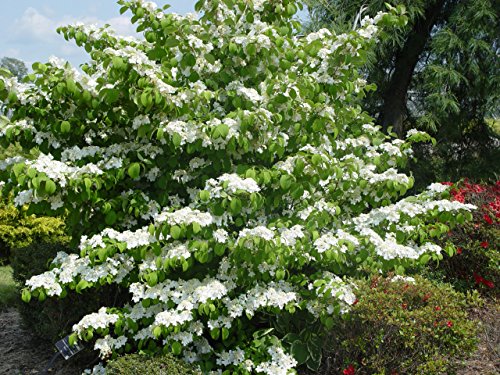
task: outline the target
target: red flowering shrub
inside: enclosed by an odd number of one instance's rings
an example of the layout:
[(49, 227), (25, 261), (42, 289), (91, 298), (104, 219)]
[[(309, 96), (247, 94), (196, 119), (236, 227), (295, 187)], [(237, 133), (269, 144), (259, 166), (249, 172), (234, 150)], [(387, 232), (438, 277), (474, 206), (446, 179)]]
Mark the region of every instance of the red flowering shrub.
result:
[(474, 288), (486, 295), (497, 297), (500, 284), (500, 274), (499, 270), (500, 262), (499, 248), (500, 228), (500, 180), (493, 185), (473, 184), (466, 181), (460, 184), (444, 183), (453, 186), (450, 199), (475, 205), (479, 208), (473, 213), (473, 221), (464, 223), (454, 228), (447, 239), (456, 245), (456, 253), (454, 257), (445, 256), (442, 262), (431, 267), (433, 272), (442, 275), (445, 281), (452, 283), (456, 288), (463, 291)]
[(353, 308), (349, 317), (339, 318), (326, 341), (323, 365), (317, 373), (326, 375), (397, 374), (437, 374), (452, 373), (458, 360), (464, 359), (475, 350), (477, 322), (468, 319), (468, 304), (465, 295), (455, 291), (450, 285), (432, 282), (419, 276), (413, 278), (373, 276), (370, 280), (359, 282), (356, 294), (359, 300)]

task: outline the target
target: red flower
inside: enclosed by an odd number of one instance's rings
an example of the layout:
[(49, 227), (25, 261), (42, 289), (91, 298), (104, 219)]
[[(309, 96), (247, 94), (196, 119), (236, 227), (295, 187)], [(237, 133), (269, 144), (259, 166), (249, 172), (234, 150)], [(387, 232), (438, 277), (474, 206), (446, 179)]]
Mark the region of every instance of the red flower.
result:
[(493, 221), (488, 214), (484, 214), (483, 218), (484, 218), (485, 221), (489, 224), (493, 224)]
[(346, 375), (354, 375), (355, 373), (355, 369), (353, 365), (351, 363), (347, 368), (343, 370), (343, 374)]
[(480, 243), (480, 246), (485, 249), (488, 248), (489, 244), (487, 241), (484, 241)]
[(446, 326), (451, 328), (453, 326), (453, 322), (451, 321), (447, 321), (446, 325), (448, 325)]
[(441, 309), (441, 307), (439, 306), (435, 306), (435, 311), (440, 311)]
[(461, 254), (463, 250), (461, 247), (458, 247), (456, 250), (456, 252), (457, 254)]
[(484, 280), (483, 279), (483, 284), (488, 287), (492, 289), (493, 287), (494, 289), (494, 283), (492, 281)]
[(478, 274), (474, 272), (473, 274), (476, 284), (479, 284), (484, 282), (484, 278), (479, 275)]
[(441, 182), (441, 184), (451, 186), (453, 186), (453, 182)]
[(356, 298), (354, 302), (353, 301), (353, 306), (357, 304), (357, 303), (360, 301)]
[(403, 302), (402, 307), (405, 311), (408, 307), (409, 306), (405, 303), (404, 304)]

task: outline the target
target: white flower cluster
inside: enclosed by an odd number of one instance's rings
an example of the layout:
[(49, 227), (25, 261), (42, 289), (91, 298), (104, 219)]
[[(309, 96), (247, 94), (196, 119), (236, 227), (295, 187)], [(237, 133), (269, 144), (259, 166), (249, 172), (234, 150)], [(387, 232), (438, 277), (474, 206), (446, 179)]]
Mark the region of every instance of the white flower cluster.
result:
[(33, 276), (28, 280), (26, 282), (26, 286), (30, 287), (32, 291), (38, 289), (44, 289), (48, 296), (59, 296), (62, 291), (61, 285), (57, 282), (56, 273), (55, 271), (49, 271), (39, 275)]
[(82, 373), (82, 375), (106, 375), (106, 370), (105, 366), (101, 363), (99, 363), (96, 365), (91, 369), (85, 369)]
[(229, 237), (229, 236), (228, 232), (223, 229), (218, 229), (213, 233), (213, 237), (217, 243), (226, 243)]
[(290, 355), (285, 353), (283, 349), (279, 347), (268, 347), (268, 352), (271, 357), (271, 360), (258, 364), (254, 370), (258, 373), (262, 373), (270, 375), (285, 375), (289, 374), (292, 369), (297, 365), (297, 361)]
[(414, 284), (416, 282), (414, 278), (409, 276), (395, 275), (397, 276), (393, 276), (391, 279), (392, 282), (402, 282)]
[(215, 198), (220, 197), (223, 191), (233, 194), (239, 191), (243, 191), (249, 193), (254, 193), (260, 191), (260, 187), (254, 179), (250, 178), (246, 178), (244, 179), (235, 174), (224, 174), (217, 179), (209, 179), (206, 183), (205, 190), (209, 191), (211, 196)]
[(149, 233), (147, 227), (144, 228), (141, 228), (135, 231), (129, 231), (129, 230), (122, 232), (117, 231), (111, 228), (106, 228), (100, 233), (89, 238), (85, 235), (81, 237), (80, 244), (80, 249), (84, 249), (88, 247), (93, 248), (99, 248), (97, 247), (105, 248), (107, 243), (103, 242), (106, 238), (120, 242), (126, 243), (127, 249), (131, 249), (157, 242), (156, 238)]
[(164, 211), (160, 213), (154, 218), (156, 223), (160, 223), (165, 222), (171, 225), (180, 225), (182, 224), (187, 225), (195, 223), (199, 224), (202, 228), (210, 225), (214, 223), (214, 220), (211, 214), (206, 212), (202, 212), (198, 210), (194, 210), (189, 207), (186, 207), (179, 210), (172, 212)]
[(248, 315), (253, 316), (260, 308), (271, 307), (277, 307), (282, 309), (288, 304), (294, 302), (298, 302), (299, 298), (298, 294), (292, 285), (284, 281), (278, 282), (271, 282), (264, 286), (257, 285), (252, 288), (246, 293), (241, 295), (236, 299), (229, 301), (226, 303), (228, 311), (230, 317), (235, 318), (241, 316), (244, 312)]
[(100, 329), (104, 329), (113, 324), (120, 318), (117, 314), (109, 314), (106, 307), (101, 307), (97, 313), (92, 313), (87, 315), (81, 319), (78, 323), (73, 326), (73, 331), (80, 335), (88, 328)]
[(106, 358), (110, 357), (114, 350), (116, 350), (124, 346), (128, 340), (126, 336), (121, 336), (117, 338), (114, 338), (107, 334), (104, 338), (97, 339), (94, 345), (94, 350), (99, 350), (101, 358)]
[(65, 187), (69, 179), (76, 179), (84, 175), (100, 175), (104, 173), (98, 166), (92, 163), (88, 163), (81, 167), (74, 167), (62, 162), (55, 160), (52, 155), (46, 155), (41, 153), (36, 160), (26, 162), (26, 166), (33, 168), (40, 173), (44, 173), (48, 177), (56, 182), (58, 182), (61, 187)]
[(294, 226), (288, 229), (282, 230), (280, 234), (281, 242), (285, 245), (294, 247), (298, 239), (304, 238), (305, 235), (303, 231), (303, 226), (299, 225), (294, 225)]
[(258, 227), (250, 228), (252, 229), (246, 228), (244, 229), (239, 232), (239, 239), (248, 237), (253, 236), (261, 238), (267, 241), (273, 241), (275, 235), (274, 231), (264, 226), (256, 226)]
[[(337, 248), (340, 252), (345, 253), (348, 249), (345, 243), (348, 242), (355, 246), (359, 246), (359, 240), (354, 236), (348, 233), (341, 229), (340, 229), (333, 233), (327, 233), (323, 235), (314, 242), (314, 246), (319, 253), (322, 253), (333, 248)], [(342, 244), (339, 242), (343, 242)]]

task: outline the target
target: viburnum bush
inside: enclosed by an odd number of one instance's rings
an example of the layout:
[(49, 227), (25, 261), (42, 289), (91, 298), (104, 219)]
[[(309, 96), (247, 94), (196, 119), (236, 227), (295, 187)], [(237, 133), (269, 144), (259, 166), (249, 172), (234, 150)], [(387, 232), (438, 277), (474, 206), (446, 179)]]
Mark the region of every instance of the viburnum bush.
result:
[(144, 40), (116, 36), (110, 29), (77, 25), (60, 28), (60, 33), (84, 47), (92, 59), (79, 71), (54, 57), (47, 64), (37, 63), (23, 84), (8, 76), (0, 80), (0, 96), (11, 116), (2, 127), (0, 139), (4, 147), (17, 141), (24, 149), (39, 148), (40, 154), (34, 161), (16, 157), (0, 162), (0, 175), (5, 193), (13, 192), (17, 206), (28, 205), (33, 212), (64, 214), (81, 255), (58, 253), (49, 271), (28, 280), (22, 298), (58, 298), (115, 283), (130, 291), (130, 302), (121, 308), (102, 308), (74, 325), (71, 340), (92, 340), (104, 359), (126, 352), (139, 351), (144, 353), (171, 352), (189, 362), (196, 362), (204, 372), (288, 374), (305, 361), (310, 368), (319, 367), (317, 337), (302, 329), (292, 343), (282, 339), (285, 332), (276, 325), (299, 313), (312, 325), (332, 328), (333, 316), (347, 312), (356, 299), (349, 278), (372, 271), (403, 273), (412, 264), (441, 258), (442, 248), (433, 242), (471, 212), (472, 205), (449, 201), (446, 185), (433, 184), (422, 194), (401, 199), (413, 184), (413, 178), (398, 171), (412, 154), (411, 142), (431, 140), (427, 134), (411, 130), (405, 141), (386, 137), (357, 103), (369, 88), (358, 72), (379, 28), (404, 22), (401, 7), (363, 20), (357, 30), (336, 36), (326, 29), (299, 36), (299, 23), (292, 18), (301, 4), (288, 0), (202, 0), (195, 5), (200, 16), (167, 14), (151, 2), (119, 0), (123, 12), (130, 10)]

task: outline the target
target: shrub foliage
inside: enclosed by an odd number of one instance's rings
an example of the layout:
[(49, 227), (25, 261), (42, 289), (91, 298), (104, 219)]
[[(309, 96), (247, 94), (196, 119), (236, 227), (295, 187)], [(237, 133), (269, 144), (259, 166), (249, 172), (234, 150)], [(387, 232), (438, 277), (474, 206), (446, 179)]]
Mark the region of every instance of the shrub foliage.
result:
[(207, 372), (287, 374), (306, 361), (310, 367), (319, 361), (308, 361), (309, 336), (300, 338), (305, 345), (288, 343), (273, 325), (284, 314), (305, 316), (308, 321), (331, 328), (335, 316), (347, 312), (355, 298), (348, 278), (370, 271), (403, 271), (412, 264), (441, 258), (442, 248), (433, 241), (469, 215), (473, 206), (447, 200), (447, 186), (435, 184), (418, 196), (403, 198), (414, 180), (398, 170), (406, 164), (413, 142), (430, 140), (424, 132), (410, 131), (405, 140), (393, 140), (384, 135), (357, 103), (370, 87), (358, 72), (379, 28), (404, 22), (400, 8), (363, 20), (359, 29), (339, 35), (323, 30), (300, 37), (298, 21), (292, 19), (301, 4), (290, 0), (202, 0), (195, 5), (201, 17), (170, 15), (151, 2), (118, 0), (123, 12), (129, 10), (145, 40), (118, 37), (109, 30), (79, 25), (64, 27), (58, 31), (89, 51), (92, 60), (79, 71), (57, 59), (35, 64), (24, 85), (11, 77), (0, 78), (0, 98), (13, 115), (0, 132), (0, 144), (18, 143), (27, 149), (37, 146), (41, 154), (34, 160), (13, 157), (0, 163), (0, 173), (5, 193), (13, 192), (16, 205), (28, 204), (32, 212), (66, 213), (73, 238), (79, 245), (80, 255), (59, 252), (48, 271), (28, 279), (23, 295), (25, 301), (92, 291), (106, 284), (117, 284), (131, 292), (129, 302), (118, 308), (103, 306), (74, 325), (72, 339), (92, 341), (105, 359), (133, 350), (145, 353), (173, 352)]
[(68, 242), (69, 240), (65, 233), (65, 227), (64, 223), (61, 219), (50, 217), (37, 217), (33, 215), (26, 215), (24, 208), (18, 208), (4, 200), (0, 200), (0, 259), (7, 260), (11, 254), (12, 250), (18, 248), (27, 246), (35, 242)]
[(451, 373), (458, 359), (463, 360), (474, 351), (476, 344), (476, 331), (477, 323), (468, 319), (466, 297), (462, 294), (454, 291), (449, 285), (443, 284), (437, 285), (420, 277), (412, 278), (397, 277), (389, 278), (376, 276), (367, 281), (360, 282), (357, 291), (358, 300), (347, 320), (339, 320), (327, 343), (331, 350), (329, 357), (330, 370), (325, 369), (324, 374), (338, 374), (343, 369), (354, 368), (356, 374), (436, 374)]

